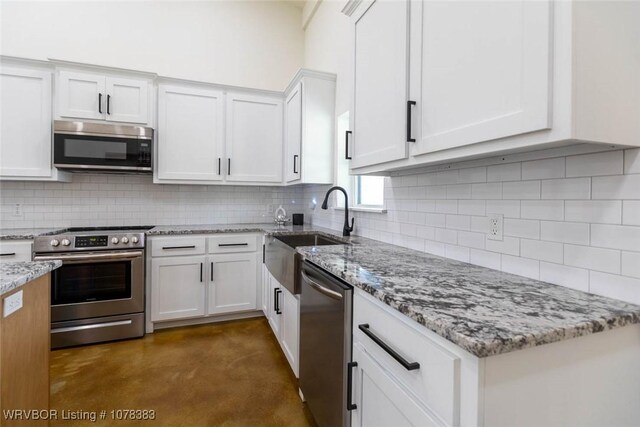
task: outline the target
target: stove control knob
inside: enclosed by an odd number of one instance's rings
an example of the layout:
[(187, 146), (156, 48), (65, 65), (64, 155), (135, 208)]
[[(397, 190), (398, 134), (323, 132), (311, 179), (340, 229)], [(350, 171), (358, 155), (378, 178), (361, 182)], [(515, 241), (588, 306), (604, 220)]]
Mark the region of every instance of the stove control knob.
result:
[(139, 241), (138, 237), (136, 236), (132, 236), (131, 241), (133, 244), (137, 244)]
[(121, 243), (126, 244), (130, 241), (129, 240), (126, 236), (122, 237), (121, 242)]
[(59, 246), (60, 242), (56, 239), (54, 239), (50, 241), (50, 245), (54, 247), (55, 247)]
[(69, 246), (71, 242), (67, 239), (63, 239), (61, 243), (64, 246)]
[(119, 239), (117, 237), (113, 237), (111, 240), (112, 244), (117, 244), (119, 243)]

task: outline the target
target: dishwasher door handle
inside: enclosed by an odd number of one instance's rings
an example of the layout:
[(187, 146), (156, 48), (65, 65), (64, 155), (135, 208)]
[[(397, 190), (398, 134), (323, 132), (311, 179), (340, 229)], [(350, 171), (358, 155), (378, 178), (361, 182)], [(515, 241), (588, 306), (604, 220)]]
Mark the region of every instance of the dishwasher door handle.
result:
[(420, 368), (420, 364), (417, 362), (409, 362), (397, 352), (381, 339), (370, 330), (369, 324), (361, 324), (357, 327), (377, 344), (407, 370), (416, 370)]
[(335, 291), (329, 289), (321, 285), (313, 280), (303, 271), (301, 271), (301, 275), (304, 281), (310, 285), (313, 288), (324, 295), (334, 299), (339, 300), (343, 299), (343, 295)]

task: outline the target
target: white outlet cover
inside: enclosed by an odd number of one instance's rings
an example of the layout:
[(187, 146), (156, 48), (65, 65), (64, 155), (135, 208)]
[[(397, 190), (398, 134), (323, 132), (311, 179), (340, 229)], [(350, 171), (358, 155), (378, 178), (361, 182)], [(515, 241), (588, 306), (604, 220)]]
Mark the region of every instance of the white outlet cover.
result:
[(23, 304), (23, 291), (21, 290), (4, 299), (3, 310), (3, 317), (7, 317), (22, 308)]
[(503, 241), (503, 214), (489, 214), (488, 217), (488, 222), (487, 239), (499, 241)]

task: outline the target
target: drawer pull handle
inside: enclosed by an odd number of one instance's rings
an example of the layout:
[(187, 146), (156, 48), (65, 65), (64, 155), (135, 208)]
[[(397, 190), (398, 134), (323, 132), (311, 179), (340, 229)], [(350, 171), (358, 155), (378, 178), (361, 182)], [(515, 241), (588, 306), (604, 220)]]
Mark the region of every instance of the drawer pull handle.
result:
[(14, 252), (10, 253), (1, 253), (0, 256), (13, 256), (17, 254)]
[(420, 364), (417, 362), (409, 362), (398, 353), (381, 339), (372, 332), (369, 328), (369, 324), (360, 324), (358, 327), (360, 330), (377, 344), (391, 356), (407, 370), (416, 370), (420, 368)]
[(248, 243), (228, 243), (226, 244), (218, 244), (219, 247), (225, 247), (242, 246), (248, 246)]
[(353, 368), (358, 366), (358, 362), (349, 362), (347, 365), (348, 372), (347, 387), (347, 410), (351, 411), (357, 409), (357, 405), (351, 402), (352, 391), (353, 387)]
[(165, 250), (169, 250), (184, 249), (194, 249), (197, 247), (194, 245), (188, 245), (186, 246), (166, 246), (161, 249)]

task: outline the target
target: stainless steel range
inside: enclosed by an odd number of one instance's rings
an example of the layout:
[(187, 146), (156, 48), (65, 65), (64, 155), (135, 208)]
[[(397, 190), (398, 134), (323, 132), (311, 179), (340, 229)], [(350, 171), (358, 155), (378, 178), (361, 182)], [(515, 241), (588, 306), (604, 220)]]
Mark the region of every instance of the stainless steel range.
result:
[(134, 227), (128, 228), (114, 227), (110, 228), (71, 228), (60, 234), (36, 237), (34, 241), (34, 261), (60, 259), (63, 266), (51, 273), (51, 347), (57, 348), (144, 336), (145, 236), (144, 231), (152, 227)]

